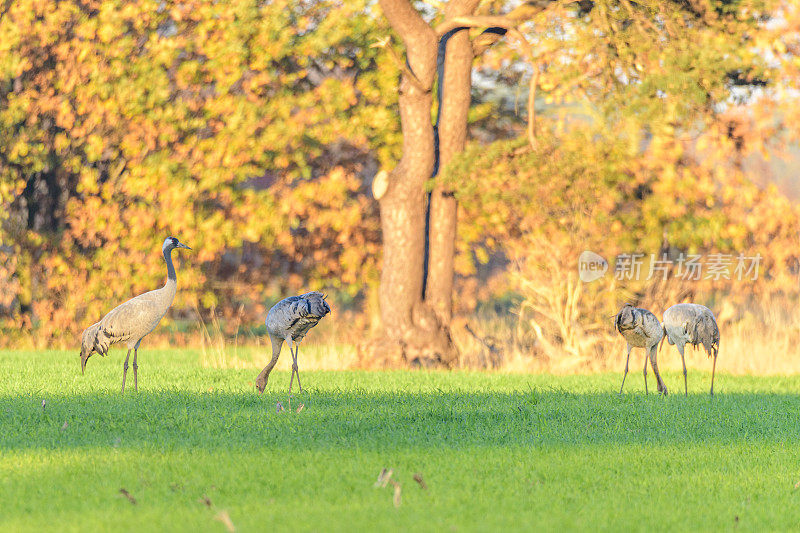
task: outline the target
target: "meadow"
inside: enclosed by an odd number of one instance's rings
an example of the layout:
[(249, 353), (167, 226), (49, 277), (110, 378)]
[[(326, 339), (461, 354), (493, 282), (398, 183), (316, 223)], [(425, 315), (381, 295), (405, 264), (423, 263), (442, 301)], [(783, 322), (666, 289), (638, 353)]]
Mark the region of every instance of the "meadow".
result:
[[(263, 397), (253, 392), (254, 368), (211, 368), (201, 365), (200, 350), (141, 350), (138, 392), (120, 393), (123, 352), (114, 349), (106, 359), (94, 355), (82, 377), (77, 351), (0, 351), (0, 531), (87, 530), (261, 531), (423, 530), (474, 531), (570, 528), (582, 530), (788, 530), (800, 527), (800, 423), (800, 377), (717, 376), (715, 398), (707, 395), (709, 373), (690, 371), (690, 397), (645, 395), (640, 371), (629, 374), (625, 394), (617, 395), (621, 373), (566, 376), (465, 372), (391, 371), (303, 371), (302, 354), (300, 368), (306, 391), (288, 398), (288, 371), (275, 372)], [(674, 393), (682, 388), (681, 374), (667, 371), (664, 378)], [(393, 469), (386, 487), (374, 485), (382, 469)]]

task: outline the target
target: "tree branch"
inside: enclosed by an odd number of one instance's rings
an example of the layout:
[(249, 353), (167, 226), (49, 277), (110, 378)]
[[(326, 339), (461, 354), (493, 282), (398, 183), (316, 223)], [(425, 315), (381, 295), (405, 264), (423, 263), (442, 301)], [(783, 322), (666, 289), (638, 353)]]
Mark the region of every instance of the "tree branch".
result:
[(528, 121), (527, 134), (531, 148), (536, 149), (535, 130), (535, 113), (534, 102), (538, 80), (539, 70), (531, 45), (522, 33), (517, 28), (514, 20), (503, 16), (462, 16), (449, 19), (436, 27), (436, 35), (443, 35), (457, 28), (477, 28), (484, 27), (504, 29), (506, 34), (517, 40), (521, 46), (523, 53), (530, 62), (534, 69), (530, 83), (528, 102)]
[(391, 44), (391, 37), (388, 36), (370, 45), (371, 48), (380, 48), (386, 51), (392, 61), (410, 81), (413, 85), (423, 92), (431, 92), (431, 86), (426, 87), (419, 79), (409, 67), (406, 61), (403, 60)]
[(460, 16), (447, 20), (436, 27), (436, 34), (440, 36), (458, 27), (477, 28), (500, 28), (504, 30), (506, 34), (515, 38), (522, 46), (524, 54), (533, 62), (533, 52), (530, 44), (524, 36), (519, 30), (514, 20), (504, 16)]
[(435, 73), (437, 36), (429, 24), (424, 21), (417, 11), (408, 0), (380, 0), (379, 3), (392, 28), (396, 31), (405, 44), (408, 68), (420, 84), (428, 92), (432, 86)]

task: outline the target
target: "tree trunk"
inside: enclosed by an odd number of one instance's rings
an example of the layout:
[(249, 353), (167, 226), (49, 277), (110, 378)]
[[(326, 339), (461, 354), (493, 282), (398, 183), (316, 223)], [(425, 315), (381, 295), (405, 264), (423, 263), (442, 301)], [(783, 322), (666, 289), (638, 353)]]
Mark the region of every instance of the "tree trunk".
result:
[(426, 346), (436, 344), (417, 315), (422, 307), (425, 212), (425, 182), (431, 174), (434, 164), (434, 134), (430, 116), (432, 101), (431, 89), (436, 69), (436, 34), (406, 0), (381, 0), (381, 7), (392, 26), (404, 40), (410, 72), (401, 75), (399, 103), (403, 136), (403, 156), (395, 169), (389, 174), (387, 191), (380, 200), (380, 208), (383, 238), (383, 264), (380, 289), (381, 314), (387, 343), (377, 349), (400, 353), (386, 354), (399, 364), (412, 363), (419, 359)]
[[(438, 188), (432, 193), (429, 217), (429, 233), (426, 237), (426, 203), (425, 182), (434, 172), (437, 159), (434, 127), (431, 123), (432, 96), (431, 91), (437, 68), (438, 41), (436, 33), (420, 16), (408, 0), (381, 0), (380, 5), (393, 28), (402, 38), (406, 48), (407, 66), (401, 77), (399, 103), (403, 136), (403, 157), (389, 176), (386, 192), (379, 200), (383, 235), (383, 264), (380, 289), (380, 303), (385, 339), (371, 346), (375, 351), (364, 358), (365, 362), (373, 359), (396, 366), (412, 364), (453, 366), (458, 356), (450, 336), (449, 325), (452, 312), (453, 264), (456, 223), (456, 204), (451, 192)], [(464, 147), (470, 96), (470, 74), (473, 55), (467, 31), (456, 31), (448, 41), (441, 87), (439, 133), (443, 150), (438, 163), (445, 164)], [(473, 13), (478, 0), (451, 0), (446, 16), (451, 17)], [(427, 236), (429, 256), (427, 278), (424, 271)]]
[[(439, 140), (439, 171), (449, 163), (454, 156), (465, 149), (468, 115), (471, 98), (471, 72), (474, 55), (468, 32), (464, 29), (457, 29), (441, 38), (445, 47), (444, 70), (439, 79), (440, 107), (437, 121)], [(429, 258), (425, 297), (440, 322), (448, 327), (452, 317), (452, 297), (454, 277), (454, 263), (457, 215), (457, 204), (452, 192), (437, 185), (431, 193), (429, 223)], [(479, 0), (450, 1), (446, 9), (446, 19), (473, 14)]]

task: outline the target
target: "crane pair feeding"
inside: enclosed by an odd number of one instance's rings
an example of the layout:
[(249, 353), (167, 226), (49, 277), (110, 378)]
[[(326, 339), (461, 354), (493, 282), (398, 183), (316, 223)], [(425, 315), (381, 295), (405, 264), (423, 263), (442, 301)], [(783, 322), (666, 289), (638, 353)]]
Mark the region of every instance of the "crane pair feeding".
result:
[(684, 354), (686, 344), (691, 344), (695, 347), (702, 345), (709, 357), (713, 357), (713, 362), (710, 393), (712, 396), (716, 361), (719, 348), (720, 332), (713, 314), (708, 308), (699, 304), (689, 303), (676, 304), (666, 310), (663, 315), (663, 322), (659, 322), (656, 316), (648, 310), (626, 303), (615, 317), (615, 328), (627, 342), (627, 350), (626, 363), (620, 393), (622, 393), (629, 366), (630, 353), (633, 347), (643, 347), (646, 351), (643, 374), (647, 393), (647, 363), (649, 359), (657, 381), (657, 391), (667, 395), (667, 389), (658, 371), (657, 352), (665, 340), (678, 349), (682, 361), (685, 391), (688, 396), (687, 373)]
[[(177, 280), (171, 254), (175, 248), (192, 249), (174, 237), (167, 237), (162, 246), (162, 254), (167, 266), (167, 281), (163, 287), (137, 296), (114, 308), (98, 322), (88, 327), (82, 334), (80, 358), (82, 373), (85, 373), (86, 363), (94, 352), (105, 357), (111, 345), (125, 342), (128, 350), (123, 366), (122, 392), (124, 393), (130, 351), (134, 351), (133, 367), (135, 391), (138, 391), (138, 348), (143, 338), (153, 331), (170, 307), (177, 291)], [(266, 321), (267, 330), (271, 340), (273, 351), (271, 360), (258, 376), (256, 382), (257, 389), (263, 393), (270, 373), (277, 362), (284, 341), (289, 344), (293, 359), (289, 390), (290, 394), (295, 374), (302, 393), (297, 362), (299, 344), (308, 332), (331, 310), (324, 294), (317, 292), (311, 292), (298, 296), (293, 296), (280, 301), (269, 311)]]

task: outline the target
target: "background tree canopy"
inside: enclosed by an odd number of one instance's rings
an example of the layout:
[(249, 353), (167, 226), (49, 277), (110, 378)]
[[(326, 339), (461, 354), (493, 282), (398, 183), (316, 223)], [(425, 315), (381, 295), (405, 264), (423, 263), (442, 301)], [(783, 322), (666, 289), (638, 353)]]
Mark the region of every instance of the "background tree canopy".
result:
[[(171, 315), (178, 318), (213, 312), (255, 323), (262, 321), (266, 303), (287, 291), (324, 288), (357, 311), (374, 305), (382, 257), (380, 210), (368, 187), (378, 169), (393, 170), (401, 156), (402, 142), (398, 100), (404, 50), (379, 5), (364, 1), (346, 2), (36, 1), (7, 2), (0, 20), (0, 266), (0, 325), (11, 343), (31, 334), (43, 344), (69, 339), (117, 301), (160, 285), (164, 271), (158, 247), (166, 234), (174, 234), (196, 251), (179, 259), (180, 290)], [(429, 187), (460, 202), (456, 260), (457, 316), (509, 294), (528, 313), (536, 347), (551, 346), (554, 353), (590, 353), (605, 316), (623, 294), (639, 301), (723, 293), (738, 301), (797, 300), (799, 208), (786, 194), (795, 184), (774, 179), (775, 161), (796, 159), (799, 127), (800, 12), (795, 2), (765, 0), (664, 2), (600, 0), (573, 2), (475, 2), (466, 33), (474, 55), (467, 150), (455, 155)], [(610, 259), (620, 252), (762, 254), (762, 277), (751, 285), (722, 280), (667, 287), (651, 281), (584, 286), (572, 280), (577, 253), (594, 248)], [(414, 5), (432, 29), (460, 21), (442, 3)], [(528, 87), (534, 88), (536, 114), (530, 136), (524, 133)], [(511, 30), (502, 40), (484, 30), (501, 22)]]
[(198, 305), (230, 311), (244, 305), (249, 316), (262, 315), (267, 297), (289, 289), (328, 287), (351, 297), (375, 280), (379, 255), (376, 207), (366, 196), (364, 183), (396, 154), (398, 141), (392, 85), (397, 73), (392, 63), (368, 46), (386, 31), (379, 19), (367, 13), (365, 3), (297, 2), (47, 2), (11, 2), (0, 21), (0, 165), (3, 204), (3, 309), (10, 326), (32, 328), (45, 338), (76, 331), (101, 313), (91, 303), (111, 301), (155, 287), (164, 275), (158, 246), (166, 234), (176, 234), (197, 252), (180, 266), (181, 290), (176, 311)]

